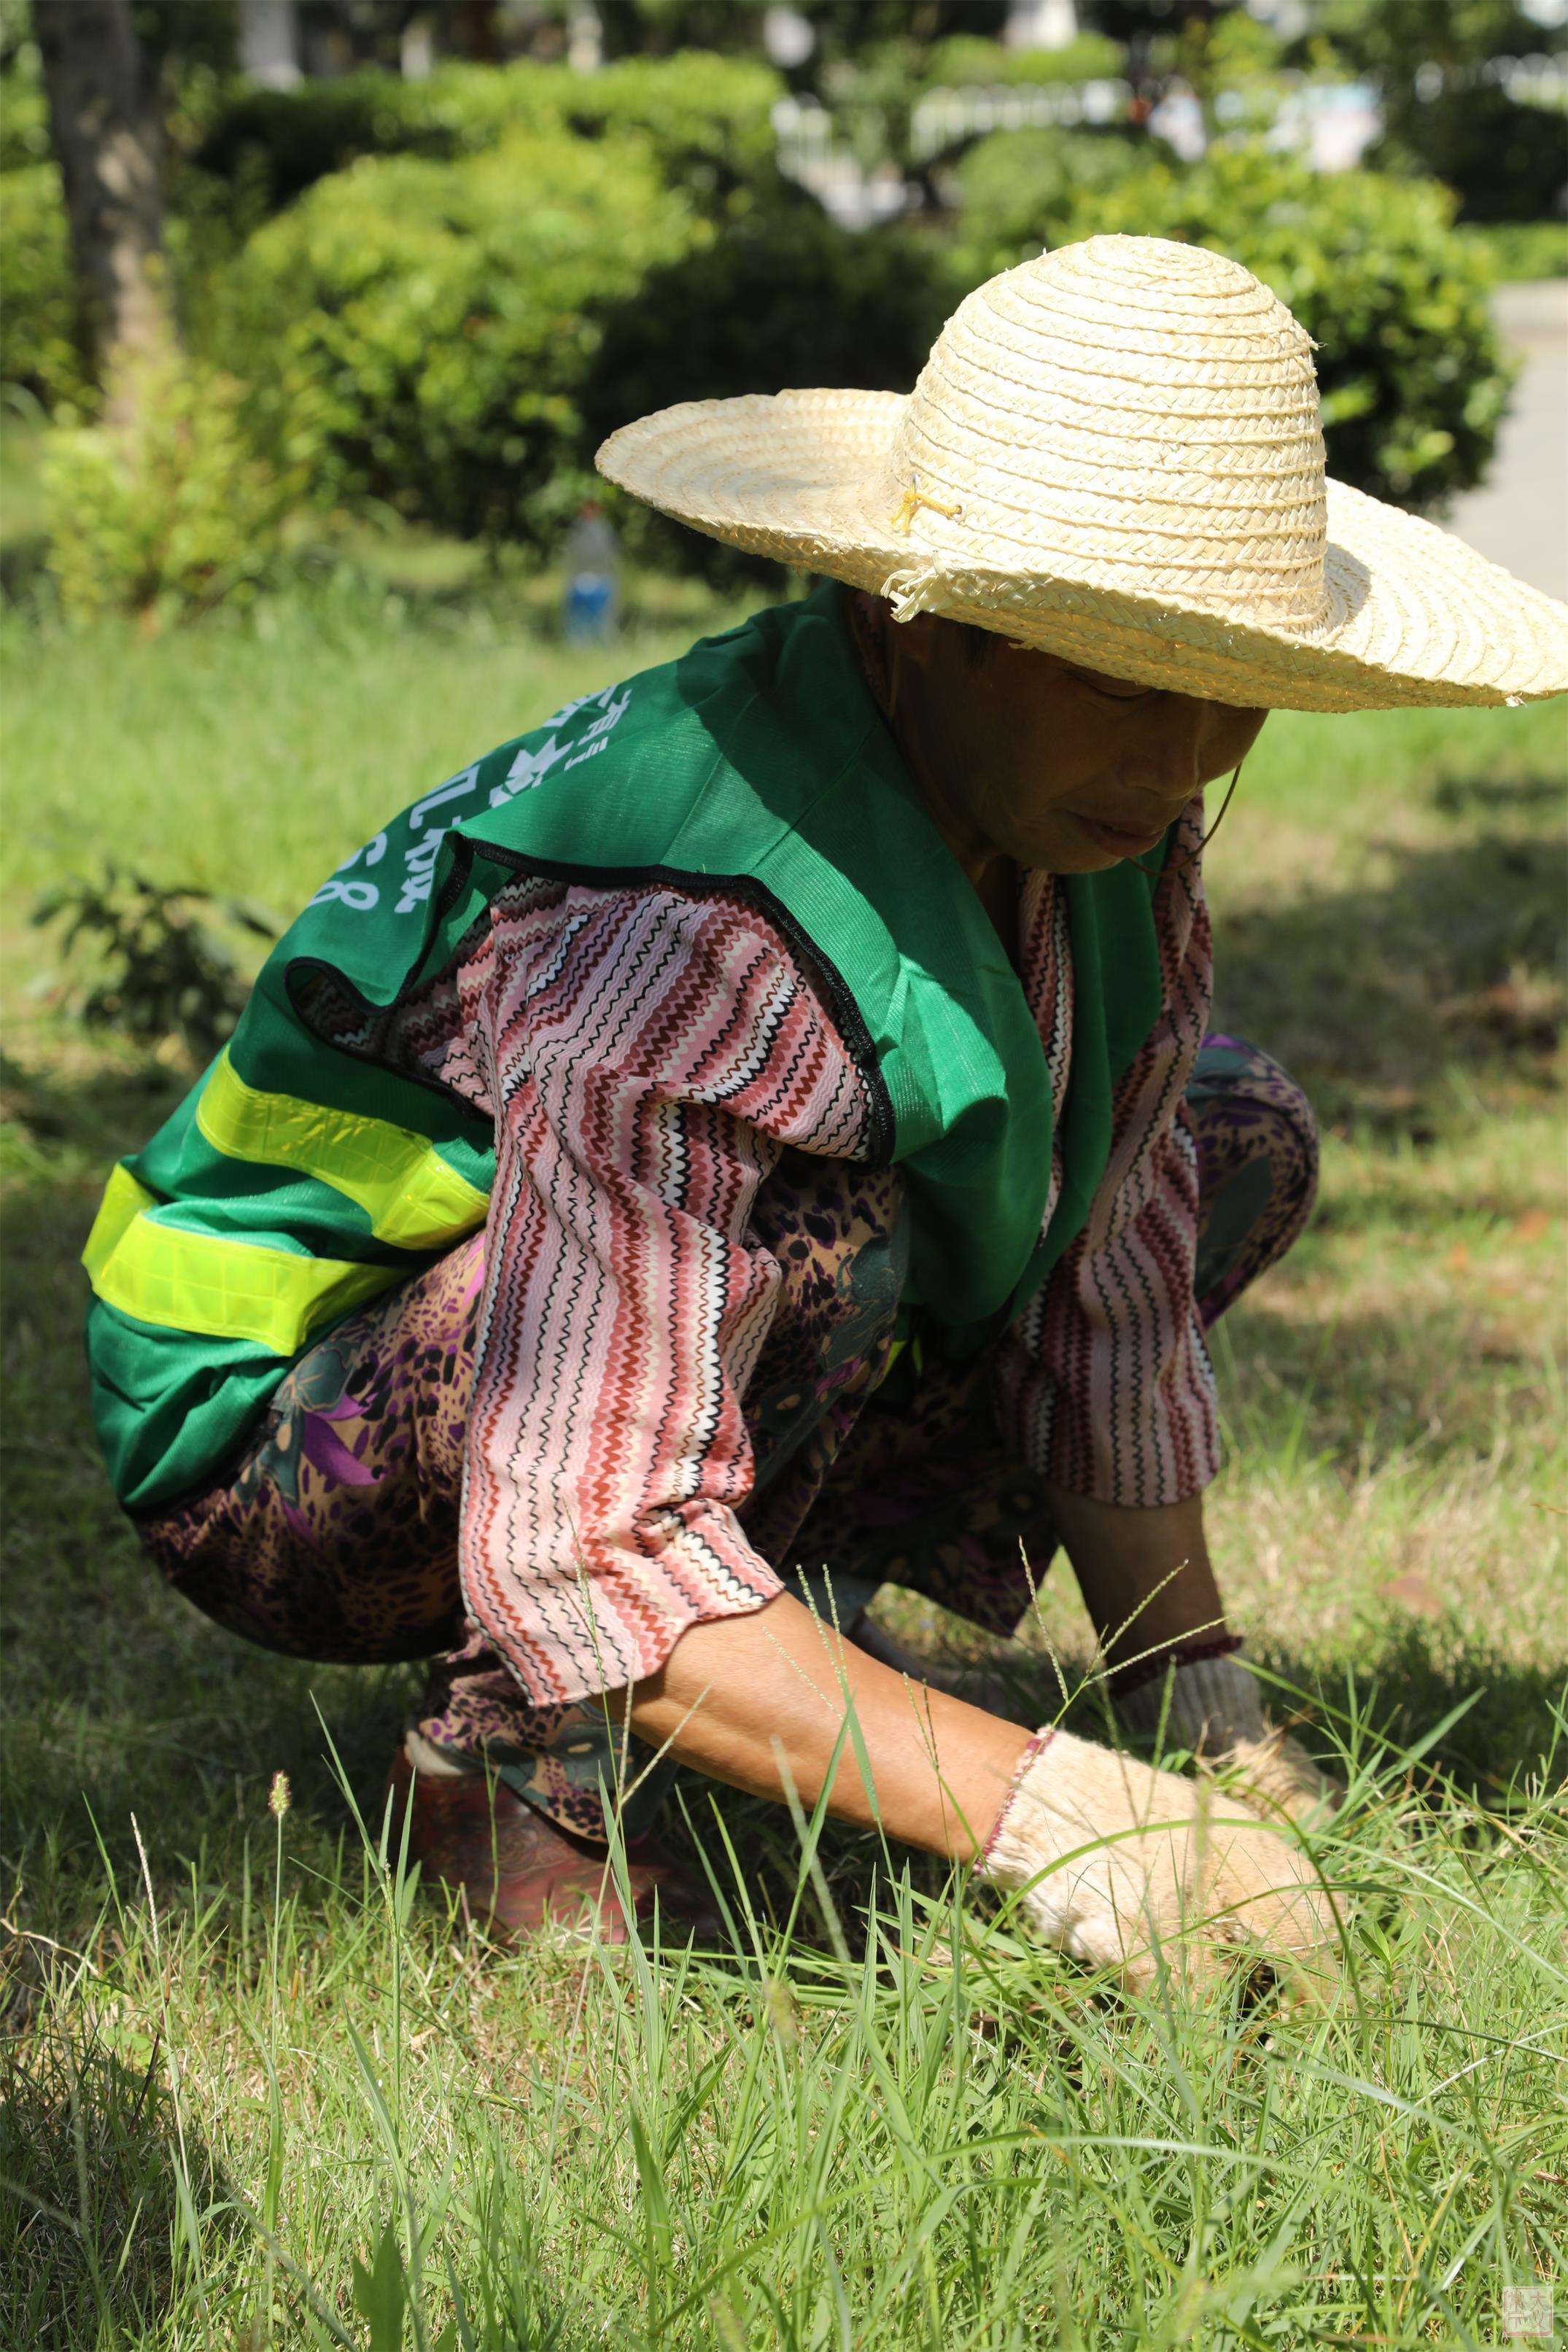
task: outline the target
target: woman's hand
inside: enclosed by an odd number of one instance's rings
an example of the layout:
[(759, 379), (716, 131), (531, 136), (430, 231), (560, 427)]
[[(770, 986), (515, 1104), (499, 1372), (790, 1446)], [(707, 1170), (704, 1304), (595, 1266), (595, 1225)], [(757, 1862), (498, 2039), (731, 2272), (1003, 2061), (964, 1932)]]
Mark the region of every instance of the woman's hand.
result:
[(1343, 1787), (1321, 1769), (1295, 1738), (1283, 1729), (1266, 1727), (1260, 1738), (1235, 1739), (1215, 1757), (1214, 1769), (1224, 1785), (1237, 1793), (1247, 1807), (1268, 1820), (1285, 1819), (1305, 1827), (1322, 1827), (1345, 1799)]
[(1094, 1966), (1117, 1967), (1134, 1990), (1152, 1981), (1162, 1952), (1189, 1978), (1211, 1975), (1247, 1948), (1292, 1979), (1325, 1977), (1331, 1970), (1334, 1922), (1331, 1906), (1306, 1856), (1211, 1782), (1194, 1782), (1062, 1732), (1041, 1734), (1043, 1744), (1026, 1761), (982, 1859), (981, 1875), (1016, 1898), (1018, 1909), (1043, 1940)]
[[(631, 1690), (631, 1728), (710, 1776), (776, 1800), (792, 1790), (809, 1807), (828, 1783), (831, 1813), (963, 1863), (979, 1858), (982, 1877), (1017, 1895), (1022, 1911), (1043, 1938), (1094, 1964), (1120, 1966), (1135, 1986), (1152, 1977), (1155, 1949), (1182, 1944), (1195, 1967), (1248, 1944), (1286, 1969), (1318, 1966), (1332, 1935), (1332, 1915), (1299, 1850), (1211, 1782), (1194, 1783), (1061, 1732), (1039, 1736), (911, 1679), (849, 1644), (792, 1597), (781, 1596), (754, 1612), (696, 1626), (681, 1637), (658, 1674)], [(851, 1703), (870, 1770), (869, 1788), (841, 1727)], [(611, 1693), (604, 1704), (618, 1717), (628, 1695)]]

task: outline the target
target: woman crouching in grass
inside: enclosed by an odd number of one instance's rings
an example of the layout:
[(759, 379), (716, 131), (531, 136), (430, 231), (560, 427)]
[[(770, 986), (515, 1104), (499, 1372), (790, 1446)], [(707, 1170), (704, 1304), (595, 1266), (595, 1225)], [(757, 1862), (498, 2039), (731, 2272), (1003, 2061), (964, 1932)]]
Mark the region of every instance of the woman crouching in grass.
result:
[[(1218, 256), (1142, 238), (1096, 238), (992, 279), (949, 322), (912, 396), (812, 391), (676, 407), (615, 435), (599, 462), (626, 489), (707, 532), (825, 575), (814, 593), (577, 704), (425, 793), (326, 881), (270, 958), (232, 1043), (153, 1142), (115, 1171), (87, 1254), (98, 1422), (116, 1487), (171, 1581), (234, 1633), (311, 1660), (432, 1660), (424, 1704), (394, 1765), (416, 1858), (499, 1931), (584, 1914), (626, 1932), (604, 1868), (606, 1802), (620, 1804), (635, 1903), (700, 1921), (702, 1903), (656, 1843), (650, 1817), (674, 1764), (773, 1798), (788, 1793), (976, 1869), (1049, 1942), (1141, 1978), (1178, 1937), (1198, 1956), (1242, 1941), (1289, 1965), (1325, 1941), (1331, 1919), (1285, 1817), (1323, 1791), (1309, 1759), (1268, 1727), (1206, 1558), (1201, 1498), (1217, 1456), (1207, 1326), (1300, 1232), (1314, 1193), (1315, 1130), (1300, 1092), (1253, 1045), (1207, 1035), (1211, 947), (1200, 877), (1204, 787), (1237, 772), (1268, 709), (1503, 701), (1568, 685), (1568, 614), (1431, 528), (1325, 480), (1309, 339), (1258, 281)], [(1009, 1633), (1061, 1542), (1107, 1654), (1121, 1716), (1234, 1767), (1215, 1819), (1192, 1782), (933, 1688), (863, 1617), (885, 1580)]]

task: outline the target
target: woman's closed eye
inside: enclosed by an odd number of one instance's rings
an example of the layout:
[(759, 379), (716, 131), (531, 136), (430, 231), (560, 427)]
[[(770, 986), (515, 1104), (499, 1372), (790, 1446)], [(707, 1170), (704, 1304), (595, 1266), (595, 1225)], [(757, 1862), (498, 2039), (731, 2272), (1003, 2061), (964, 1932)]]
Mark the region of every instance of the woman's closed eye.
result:
[(1161, 690), (1133, 681), (1121, 679), (1068, 664), (1063, 664), (1069, 676), (1101, 699), (1121, 702), (1143, 702), (1153, 698)]

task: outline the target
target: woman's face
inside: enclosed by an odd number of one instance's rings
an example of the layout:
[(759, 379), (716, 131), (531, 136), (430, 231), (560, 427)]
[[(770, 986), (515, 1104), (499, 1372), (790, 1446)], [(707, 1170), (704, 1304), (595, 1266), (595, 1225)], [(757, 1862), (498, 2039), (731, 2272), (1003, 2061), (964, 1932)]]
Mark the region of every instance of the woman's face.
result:
[(888, 653), (900, 658), (894, 729), (942, 835), (972, 875), (999, 856), (1058, 873), (1097, 871), (1150, 852), (1200, 787), (1234, 771), (1257, 739), (1267, 713), (1130, 684), (994, 637), (976, 654), (964, 629), (933, 614), (887, 628)]

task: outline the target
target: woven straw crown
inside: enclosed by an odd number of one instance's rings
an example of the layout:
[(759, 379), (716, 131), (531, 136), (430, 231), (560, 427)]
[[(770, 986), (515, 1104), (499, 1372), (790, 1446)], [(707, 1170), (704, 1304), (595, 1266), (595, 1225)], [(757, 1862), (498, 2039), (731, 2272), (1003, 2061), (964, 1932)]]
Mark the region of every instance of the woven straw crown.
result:
[(1058, 250), (993, 278), (966, 298), (942, 331), (911, 395), (821, 390), (679, 404), (624, 427), (599, 450), (600, 470), (639, 498), (724, 541), (888, 594), (899, 617), (936, 610), (1116, 676), (1234, 703), (1319, 709), (1520, 700), (1568, 689), (1568, 608), (1524, 585), (1443, 531), (1326, 478), (1311, 341), (1279, 299), (1239, 265), (1205, 249), (1141, 237), (1102, 236)]

